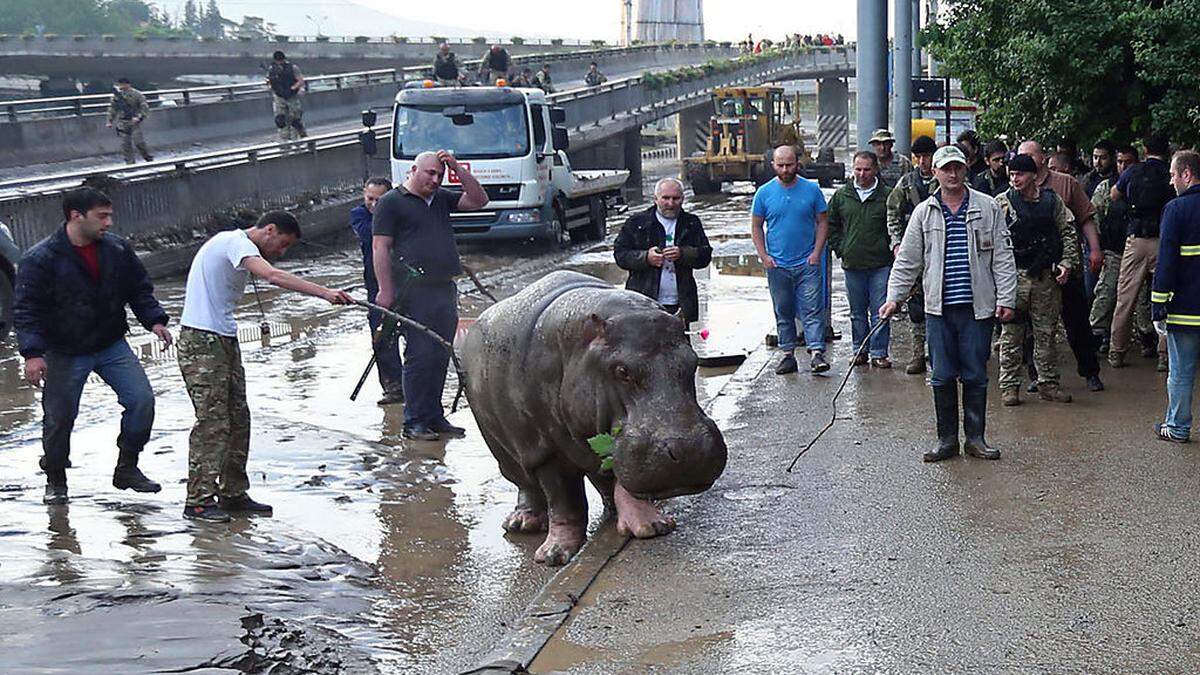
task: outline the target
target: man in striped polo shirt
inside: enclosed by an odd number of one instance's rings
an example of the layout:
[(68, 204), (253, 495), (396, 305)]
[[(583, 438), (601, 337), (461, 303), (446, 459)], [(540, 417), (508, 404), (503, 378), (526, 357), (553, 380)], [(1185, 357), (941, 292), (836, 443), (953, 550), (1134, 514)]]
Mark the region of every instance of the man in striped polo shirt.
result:
[(987, 391), (987, 362), (990, 356), (994, 320), (1011, 321), (1016, 298), (1017, 271), (1005, 220), (993, 198), (966, 187), (966, 158), (956, 146), (944, 146), (934, 154), (933, 165), (940, 189), (914, 209), (889, 278), (888, 299), (879, 312), (882, 319), (893, 316), (920, 275), (925, 293), (926, 328), (933, 370), (932, 379), (939, 442), (937, 448), (924, 454), (925, 462), (935, 462), (959, 455), (958, 424), (958, 385), (962, 383), (963, 428), (966, 454), (983, 459), (999, 459), (999, 451), (988, 447), (984, 438)]

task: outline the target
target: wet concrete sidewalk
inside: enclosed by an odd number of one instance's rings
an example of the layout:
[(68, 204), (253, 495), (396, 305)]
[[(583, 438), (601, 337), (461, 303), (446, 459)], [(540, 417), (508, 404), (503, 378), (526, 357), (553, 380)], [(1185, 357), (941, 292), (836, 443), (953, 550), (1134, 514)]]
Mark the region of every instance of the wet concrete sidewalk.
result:
[(1018, 408), (1000, 407), (993, 378), (988, 437), (1005, 455), (997, 463), (963, 458), (933, 465), (922, 464), (920, 454), (932, 440), (932, 403), (924, 379), (894, 370), (858, 369), (839, 402), (839, 421), (789, 475), (784, 471), (793, 456), (830, 418), (829, 400), (845, 372), (850, 347), (844, 339), (834, 350), (836, 361), (830, 377), (772, 374), (778, 355), (761, 348), (736, 375), (714, 411), (730, 447), (729, 467), (711, 492), (667, 502), (680, 528), (665, 538), (632, 542), (598, 575), (572, 615), (529, 668), (536, 673), (1063, 672), (1195, 672), (1200, 666), (1200, 575), (1194, 491), (1200, 472), (1194, 445), (1174, 446), (1151, 440), (1150, 426), (1161, 414), (1164, 385), (1148, 359), (1130, 369), (1102, 372), (1110, 390), (1091, 395), (1064, 362), (1064, 384), (1077, 395), (1070, 406), (1028, 400)]

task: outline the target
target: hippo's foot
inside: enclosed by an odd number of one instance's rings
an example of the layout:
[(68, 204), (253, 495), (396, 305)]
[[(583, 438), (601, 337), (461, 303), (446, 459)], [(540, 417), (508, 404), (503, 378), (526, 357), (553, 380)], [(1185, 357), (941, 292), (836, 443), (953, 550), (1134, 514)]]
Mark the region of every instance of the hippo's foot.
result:
[(614, 499), (617, 510), (617, 529), (620, 534), (629, 535), (641, 539), (650, 538), (667, 534), (675, 530), (676, 524), (672, 517), (662, 514), (652, 502), (635, 498), (617, 482), (614, 489)]
[(516, 533), (534, 533), (548, 531), (548, 517), (545, 511), (536, 511), (519, 506), (505, 518), (502, 526), (507, 532)]
[(545, 540), (537, 550), (534, 557), (536, 562), (552, 566), (558, 566), (565, 565), (582, 547), (586, 540), (586, 525), (561, 524), (550, 522), (549, 531)]

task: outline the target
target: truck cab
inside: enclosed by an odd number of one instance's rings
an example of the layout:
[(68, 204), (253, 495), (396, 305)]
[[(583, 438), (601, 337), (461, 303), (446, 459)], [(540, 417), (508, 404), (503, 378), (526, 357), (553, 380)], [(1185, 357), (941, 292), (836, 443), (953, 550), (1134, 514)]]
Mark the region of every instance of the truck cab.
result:
[[(403, 89), (396, 95), (392, 126), (391, 165), (393, 182), (402, 183), (419, 152), (447, 150), (480, 181), (490, 200), (483, 210), (451, 214), (457, 240), (538, 239), (563, 244), (604, 238), (608, 210), (621, 200), (621, 188), (628, 176), (628, 171), (572, 172), (566, 153), (569, 141), (562, 110), (553, 107), (541, 89), (497, 87), (438, 87), (418, 82)], [(453, 191), (462, 189), (457, 175), (447, 170), (442, 186)]]

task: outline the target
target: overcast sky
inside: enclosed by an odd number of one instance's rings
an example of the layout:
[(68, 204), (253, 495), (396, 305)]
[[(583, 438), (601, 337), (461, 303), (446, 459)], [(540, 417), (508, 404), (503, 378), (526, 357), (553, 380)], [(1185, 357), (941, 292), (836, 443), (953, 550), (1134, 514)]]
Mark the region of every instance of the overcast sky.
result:
[[(421, 2), (417, 0), (354, 0), (359, 4), (408, 19), (500, 31), (514, 35), (538, 34), (568, 38), (599, 38), (616, 42), (619, 33), (621, 0), (451, 0), (447, 2)], [(739, 40), (751, 31), (758, 37), (773, 37), (787, 33), (843, 33), (849, 40), (855, 33), (855, 1), (848, 0), (705, 0), (704, 5), (706, 38), (720, 40)]]

